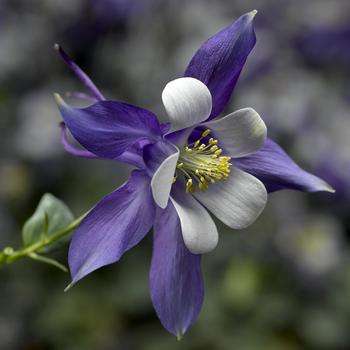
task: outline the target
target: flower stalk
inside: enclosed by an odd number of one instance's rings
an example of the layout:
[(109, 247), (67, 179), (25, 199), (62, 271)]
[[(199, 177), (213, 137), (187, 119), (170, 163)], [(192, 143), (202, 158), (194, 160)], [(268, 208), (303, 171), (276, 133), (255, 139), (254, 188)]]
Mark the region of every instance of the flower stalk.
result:
[(23, 258), (29, 258), (50, 264), (66, 272), (67, 272), (67, 268), (60, 263), (50, 258), (43, 256), (39, 254), (43, 249), (49, 247), (61, 239), (69, 234), (76, 229), (83, 219), (87, 214), (87, 212), (81, 216), (62, 229), (50, 236), (45, 235), (44, 231), (39, 240), (27, 246), (15, 250), (11, 247), (5, 247), (0, 253), (0, 266), (12, 263)]

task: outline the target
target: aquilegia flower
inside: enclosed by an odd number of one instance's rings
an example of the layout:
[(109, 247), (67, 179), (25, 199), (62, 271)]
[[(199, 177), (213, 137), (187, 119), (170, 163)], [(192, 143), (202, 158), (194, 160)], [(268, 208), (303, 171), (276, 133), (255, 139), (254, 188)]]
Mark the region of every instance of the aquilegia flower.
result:
[[(62, 142), (67, 151), (78, 156), (117, 160), (132, 164), (136, 167), (125, 184), (105, 197), (90, 211), (73, 235), (69, 251), (69, 263), (73, 284), (91, 272), (103, 266), (118, 261), (125, 252), (140, 242), (154, 225), (154, 242), (150, 276), (150, 292), (154, 307), (164, 327), (174, 335), (181, 336), (196, 319), (202, 306), (204, 293), (201, 269), (201, 255), (214, 249), (218, 241), (218, 232), (208, 210), (228, 226), (238, 229), (248, 226), (258, 217), (265, 205), (268, 192), (286, 188), (308, 191), (332, 191), (331, 187), (317, 177), (306, 172), (297, 166), (276, 143), (266, 137), (266, 126), (256, 111), (250, 108), (241, 109), (222, 117), (218, 117), (228, 102), (247, 57), (256, 42), (252, 23), (256, 10), (242, 16), (235, 22), (205, 42), (193, 57), (182, 78), (171, 81), (163, 90), (162, 99), (170, 123), (161, 124), (152, 112), (120, 101), (106, 100), (92, 82), (68, 56), (57, 46), (64, 60), (89, 89), (93, 96), (88, 96), (78, 93), (77, 97), (94, 99), (95, 103), (85, 108), (71, 108), (56, 93), (56, 97), (64, 122), (62, 129)], [(65, 126), (85, 149), (79, 149), (69, 143), (65, 131)]]

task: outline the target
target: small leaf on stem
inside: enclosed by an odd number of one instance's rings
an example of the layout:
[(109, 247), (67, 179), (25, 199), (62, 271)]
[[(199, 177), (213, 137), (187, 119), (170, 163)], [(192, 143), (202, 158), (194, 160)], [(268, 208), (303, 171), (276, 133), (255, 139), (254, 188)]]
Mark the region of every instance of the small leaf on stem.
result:
[(22, 230), (22, 237), (24, 246), (28, 246), (43, 239), (47, 238), (69, 225), (74, 219), (73, 215), (65, 203), (55, 197), (51, 194), (47, 193), (41, 199), (34, 213), (25, 223)]

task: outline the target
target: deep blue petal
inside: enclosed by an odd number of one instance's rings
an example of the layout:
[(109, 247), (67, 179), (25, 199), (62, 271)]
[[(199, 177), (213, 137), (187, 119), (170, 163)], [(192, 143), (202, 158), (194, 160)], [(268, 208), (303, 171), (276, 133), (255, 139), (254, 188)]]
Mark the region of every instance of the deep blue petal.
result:
[(164, 140), (155, 143), (146, 145), (143, 149), (143, 157), (146, 167), (147, 173), (148, 171), (149, 176), (153, 176), (154, 173), (159, 167), (164, 160), (177, 151), (174, 145)]
[[(133, 165), (140, 169), (145, 168), (143, 157), (143, 144), (139, 145), (139, 143), (135, 143), (126, 151), (116, 158), (118, 161)], [(85, 158), (96, 158), (98, 159), (101, 158), (85, 149), (77, 147), (78, 146), (71, 144), (68, 138), (66, 127), (64, 122), (60, 123), (61, 129), (61, 142), (65, 150), (70, 154), (74, 156)]]
[(106, 158), (115, 159), (127, 150), (134, 144), (141, 141), (145, 144), (155, 141), (160, 138), (162, 132), (156, 116), (150, 111), (129, 104), (116, 101), (100, 101), (86, 108), (73, 108), (65, 104), (58, 97), (59, 107), (64, 121), (74, 137), (82, 146), (92, 153), (102, 158)]
[(67, 132), (67, 130), (64, 122), (61, 122), (60, 126), (61, 128), (61, 137), (60, 139), (65, 151), (74, 156), (86, 158), (98, 158), (98, 156), (90, 152), (85, 149), (79, 148), (69, 142)]
[(309, 173), (299, 167), (283, 150), (280, 146), (270, 139), (266, 139), (264, 147), (256, 153), (246, 157), (233, 159), (233, 164), (245, 171), (255, 176), (263, 182), (269, 192), (285, 189), (291, 189), (309, 192), (326, 191), (333, 192), (333, 188), (324, 181), (316, 176)]
[(101, 267), (118, 261), (125, 252), (140, 242), (150, 229), (153, 223), (155, 214), (155, 206), (150, 189), (150, 179), (143, 171), (135, 170), (132, 173), (127, 183), (105, 197), (89, 212), (75, 232), (72, 238), (69, 250), (69, 265), (72, 277), (72, 285), (91, 272)]
[(255, 44), (256, 39), (253, 27), (253, 20), (256, 10), (242, 16), (232, 24), (210, 38), (201, 46), (192, 59), (185, 72), (185, 76), (192, 77), (200, 80), (207, 85), (212, 95), (213, 101), (212, 112), (209, 119), (215, 118), (223, 111), (231, 95), (248, 56)]
[(197, 318), (201, 309), (204, 298), (204, 291), (203, 282), (200, 264), (201, 262), (201, 256), (192, 254), (185, 246), (182, 236), (180, 221), (173, 205), (170, 201), (167, 208), (158, 212), (155, 224), (155, 228), (153, 252), (150, 275), (150, 291), (153, 304), (159, 318), (166, 329), (170, 332), (178, 337), (182, 336)]

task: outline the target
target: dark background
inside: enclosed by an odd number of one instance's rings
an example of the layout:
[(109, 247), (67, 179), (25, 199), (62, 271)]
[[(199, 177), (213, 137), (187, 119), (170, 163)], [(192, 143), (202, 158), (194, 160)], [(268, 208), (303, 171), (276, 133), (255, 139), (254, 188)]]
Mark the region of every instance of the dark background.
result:
[[(246, 12), (257, 8), (256, 24), (257, 44), (247, 63), (228, 110), (250, 106), (256, 109), (266, 122), (270, 136), (280, 143), (299, 164), (328, 181), (338, 190), (336, 194), (309, 194), (287, 191), (271, 194), (266, 210), (254, 225), (244, 231), (233, 231), (219, 224), (221, 236), (218, 249), (203, 258), (206, 289), (205, 305), (197, 322), (180, 343), (163, 329), (152, 308), (148, 292), (148, 272), (151, 254), (151, 234), (117, 264), (101, 269), (82, 281), (66, 294), (62, 292), (70, 280), (68, 274), (34, 261), (23, 260), (0, 269), (0, 349), (5, 350), (81, 350), (230, 349), (245, 350), (350, 349), (350, 270), (349, 247), (350, 143), (349, 90), (350, 54), (350, 2), (346, 0), (219, 0), (215, 1), (127, 0), (22, 0), (0, 1), (0, 222), (1, 246), (19, 246), (21, 225), (31, 215), (44, 192), (51, 192), (68, 204), (77, 217), (126, 179), (129, 169), (122, 164), (74, 158), (63, 151), (59, 141), (59, 114), (52, 97), (53, 92), (84, 90), (83, 86), (64, 65), (52, 47), (58, 41), (92, 78), (106, 96), (127, 101), (155, 111), (160, 118), (164, 115), (160, 95), (166, 83), (180, 75), (195, 51), (204, 40)], [(67, 248), (51, 253), (54, 257), (65, 263)]]

